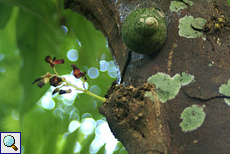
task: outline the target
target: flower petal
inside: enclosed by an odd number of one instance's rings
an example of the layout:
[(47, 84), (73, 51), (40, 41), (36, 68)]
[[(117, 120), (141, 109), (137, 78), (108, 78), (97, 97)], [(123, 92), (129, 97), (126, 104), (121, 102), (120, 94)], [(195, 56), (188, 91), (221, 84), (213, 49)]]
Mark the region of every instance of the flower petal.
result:
[(53, 60), (52, 59), (50, 56), (46, 56), (45, 61), (50, 64), (51, 64)]
[(33, 84), (42, 80), (43, 78), (44, 77), (40, 77), (36, 79), (35, 79), (32, 84)]
[(70, 89), (66, 90), (60, 90), (59, 93), (60, 95), (68, 93), (71, 93), (73, 91)]
[(74, 64), (72, 64), (71, 67), (75, 70), (76, 69), (80, 69)]
[(61, 90), (58, 88), (57, 88), (52, 92), (52, 96), (53, 95)]
[(52, 63), (57, 64), (63, 64), (64, 63), (64, 59), (59, 59), (57, 60), (56, 60)]

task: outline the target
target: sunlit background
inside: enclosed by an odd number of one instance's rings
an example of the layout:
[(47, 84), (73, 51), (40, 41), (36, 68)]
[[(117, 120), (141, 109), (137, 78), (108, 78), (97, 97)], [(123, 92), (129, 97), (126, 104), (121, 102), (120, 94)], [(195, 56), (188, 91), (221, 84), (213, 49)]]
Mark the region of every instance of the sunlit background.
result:
[(92, 153), (105, 154), (127, 154), (121, 143), (116, 140), (111, 132), (105, 118), (98, 111), (98, 107), (102, 105), (101, 102), (79, 91), (72, 89), (72, 93), (60, 95), (56, 94), (52, 95), (54, 88), (46, 84), (43, 88), (39, 88), (32, 84), (35, 79), (49, 72), (54, 73), (44, 59), (47, 55), (54, 56), (58, 59), (65, 59), (64, 65), (57, 65), (56, 69), (60, 76), (64, 77), (73, 84), (79, 87), (83, 88), (83, 82), (72, 75), (72, 71), (71, 64), (76, 64), (83, 72), (87, 72), (87, 81), (84, 86), (88, 90), (93, 93), (103, 97), (106, 93), (107, 89), (116, 78), (117, 74), (117, 70), (110, 53), (106, 39), (93, 25), (82, 16), (69, 10), (63, 10), (63, 0), (35, 0), (31, 1), (25, 0), (0, 0), (0, 101), (0, 132), (21, 132), (21, 148), (23, 154), (88, 154)]

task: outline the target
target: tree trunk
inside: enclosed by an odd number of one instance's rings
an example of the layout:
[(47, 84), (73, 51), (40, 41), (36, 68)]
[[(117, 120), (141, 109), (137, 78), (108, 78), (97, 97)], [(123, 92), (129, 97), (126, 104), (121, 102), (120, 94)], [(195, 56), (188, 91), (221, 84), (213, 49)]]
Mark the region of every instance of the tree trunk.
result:
[[(96, 27), (103, 32), (108, 41), (109, 46), (115, 62), (119, 69), (117, 83), (124, 83), (120, 85), (112, 85), (106, 96), (107, 100), (99, 110), (106, 117), (110, 127), (115, 136), (123, 143), (129, 153), (134, 154), (148, 154), (169, 153), (178, 154), (182, 153), (187, 154), (226, 154), (230, 153), (230, 108), (224, 101), (225, 96), (219, 93), (219, 89), (222, 84), (227, 84), (230, 74), (229, 72), (230, 68), (230, 9), (226, 0), (176, 1), (182, 3), (186, 6), (178, 12), (172, 10), (170, 0), (146, 0), (142, 1), (134, 0), (65, 0), (65, 7), (80, 13), (93, 22)], [(156, 7), (160, 9), (166, 14), (167, 26), (167, 39), (163, 47), (158, 51), (150, 55), (138, 54), (129, 50), (123, 42), (121, 34), (121, 28), (124, 20), (129, 13), (136, 9)], [(153, 85), (146, 83), (148, 78), (159, 72), (163, 72), (173, 76), (178, 73), (184, 72), (191, 74), (195, 77), (195, 81), (186, 86), (183, 86), (174, 99), (169, 100), (165, 103), (160, 103), (156, 95)], [(185, 108), (194, 105), (204, 106), (205, 118), (203, 123), (198, 129), (191, 131), (183, 132), (180, 123), (182, 122), (181, 115)], [(197, 18), (202, 18), (208, 20), (202, 29), (191, 28), (196, 32), (201, 32), (204, 37), (188, 38), (179, 33), (178, 25), (182, 18), (190, 16)], [(145, 97), (146, 91), (151, 92), (155, 98)]]

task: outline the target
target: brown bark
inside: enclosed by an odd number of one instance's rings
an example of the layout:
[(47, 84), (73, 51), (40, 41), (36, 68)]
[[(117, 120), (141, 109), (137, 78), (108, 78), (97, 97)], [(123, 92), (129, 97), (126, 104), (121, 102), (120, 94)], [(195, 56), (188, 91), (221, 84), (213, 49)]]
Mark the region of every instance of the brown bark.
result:
[[(109, 102), (105, 103), (101, 111), (106, 117), (114, 134), (124, 145), (130, 153), (182, 153), (201, 154), (206, 153), (211, 154), (215, 154), (219, 153), (224, 154), (230, 153), (230, 115), (229, 117), (230, 108), (224, 103), (223, 96), (219, 92), (219, 87), (227, 82), (230, 77), (229, 69), (230, 67), (230, 23), (230, 9), (226, 0), (215, 0), (193, 1), (194, 5), (182, 10), (179, 13), (171, 12), (169, 8), (171, 1), (167, 0), (147, 0), (143, 1), (133, 0), (99, 0), (95, 1), (91, 0), (65, 0), (65, 7), (69, 8), (82, 14), (88, 19), (93, 22), (96, 27), (103, 32), (107, 39), (113, 56), (116, 63), (120, 70), (119, 81), (128, 87), (131, 85), (137, 87), (145, 83), (148, 77), (159, 72), (164, 72), (172, 76), (177, 73), (186, 72), (195, 76), (196, 82), (183, 87), (175, 99), (171, 100), (164, 104), (160, 103), (159, 107), (162, 112), (167, 114), (158, 114), (156, 109), (150, 109), (152, 105), (150, 99), (142, 100), (140, 106), (141, 110), (136, 110), (137, 106), (132, 103), (138, 101), (135, 99), (132, 101), (126, 101), (127, 105), (122, 104), (121, 107), (116, 105), (119, 101), (114, 98), (116, 94), (116, 89), (113, 94), (109, 94)], [(159, 8), (165, 12), (167, 19), (168, 34), (167, 39), (163, 47), (156, 53), (149, 55), (142, 55), (129, 51), (122, 40), (121, 33), (121, 28), (124, 18), (133, 10), (144, 7), (154, 7)], [(205, 25), (204, 32), (206, 35), (206, 41), (200, 38), (190, 39), (182, 37), (178, 35), (178, 30), (179, 19), (186, 15), (190, 15), (206, 19), (209, 22)], [(200, 128), (194, 131), (183, 133), (179, 125), (181, 121), (180, 115), (184, 109), (193, 104), (206, 105), (205, 109), (206, 117), (204, 122)], [(129, 109), (129, 111), (120, 122), (116, 117), (119, 112), (107, 112), (116, 109)], [(145, 113), (143, 117), (137, 123), (134, 117), (141, 113)], [(207, 65), (211, 63), (215, 64), (212, 68)], [(221, 24), (220, 28), (216, 28), (215, 24)], [(218, 21), (218, 18), (223, 18), (222, 22)], [(157, 132), (152, 134), (154, 127)], [(152, 137), (157, 137), (154, 142)], [(161, 132), (163, 135), (156, 135)], [(177, 47), (173, 46), (176, 42)], [(130, 99), (134, 96), (129, 95)], [(146, 125), (146, 121), (151, 121), (147, 124)], [(158, 126), (162, 125), (163, 129)], [(125, 97), (122, 94), (121, 98)], [(126, 127), (131, 129), (125, 129)]]
[(149, 97), (145, 97), (145, 92), (148, 91), (152, 92), (154, 94), (154, 84), (144, 84), (136, 89), (132, 86), (128, 86), (124, 87), (122, 84), (118, 85), (113, 84), (108, 91), (107, 100), (99, 110), (102, 114), (106, 116), (107, 120), (112, 131), (116, 137), (121, 141), (128, 151), (129, 153), (136, 154), (147, 153), (149, 154), (154, 153), (158, 154), (163, 153), (167, 153), (170, 146), (171, 139), (170, 138), (170, 133), (166, 119), (167, 119), (167, 115), (164, 108), (158, 100), (157, 102), (157, 97), (155, 94), (156, 100), (155, 102), (151, 101)]

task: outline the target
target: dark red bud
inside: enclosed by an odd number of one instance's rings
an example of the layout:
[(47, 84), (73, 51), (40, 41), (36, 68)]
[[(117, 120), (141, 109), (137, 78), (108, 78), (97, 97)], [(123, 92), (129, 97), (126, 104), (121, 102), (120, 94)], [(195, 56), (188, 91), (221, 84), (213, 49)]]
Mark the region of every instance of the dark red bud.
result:
[(52, 76), (54, 77), (50, 78), (49, 82), (51, 83), (49, 84), (55, 87), (59, 85), (63, 82), (62, 78), (56, 76)]
[(71, 65), (73, 69), (73, 74), (76, 78), (80, 78), (86, 75), (86, 72), (82, 73), (79, 68), (75, 65), (73, 65), (75, 64)]

